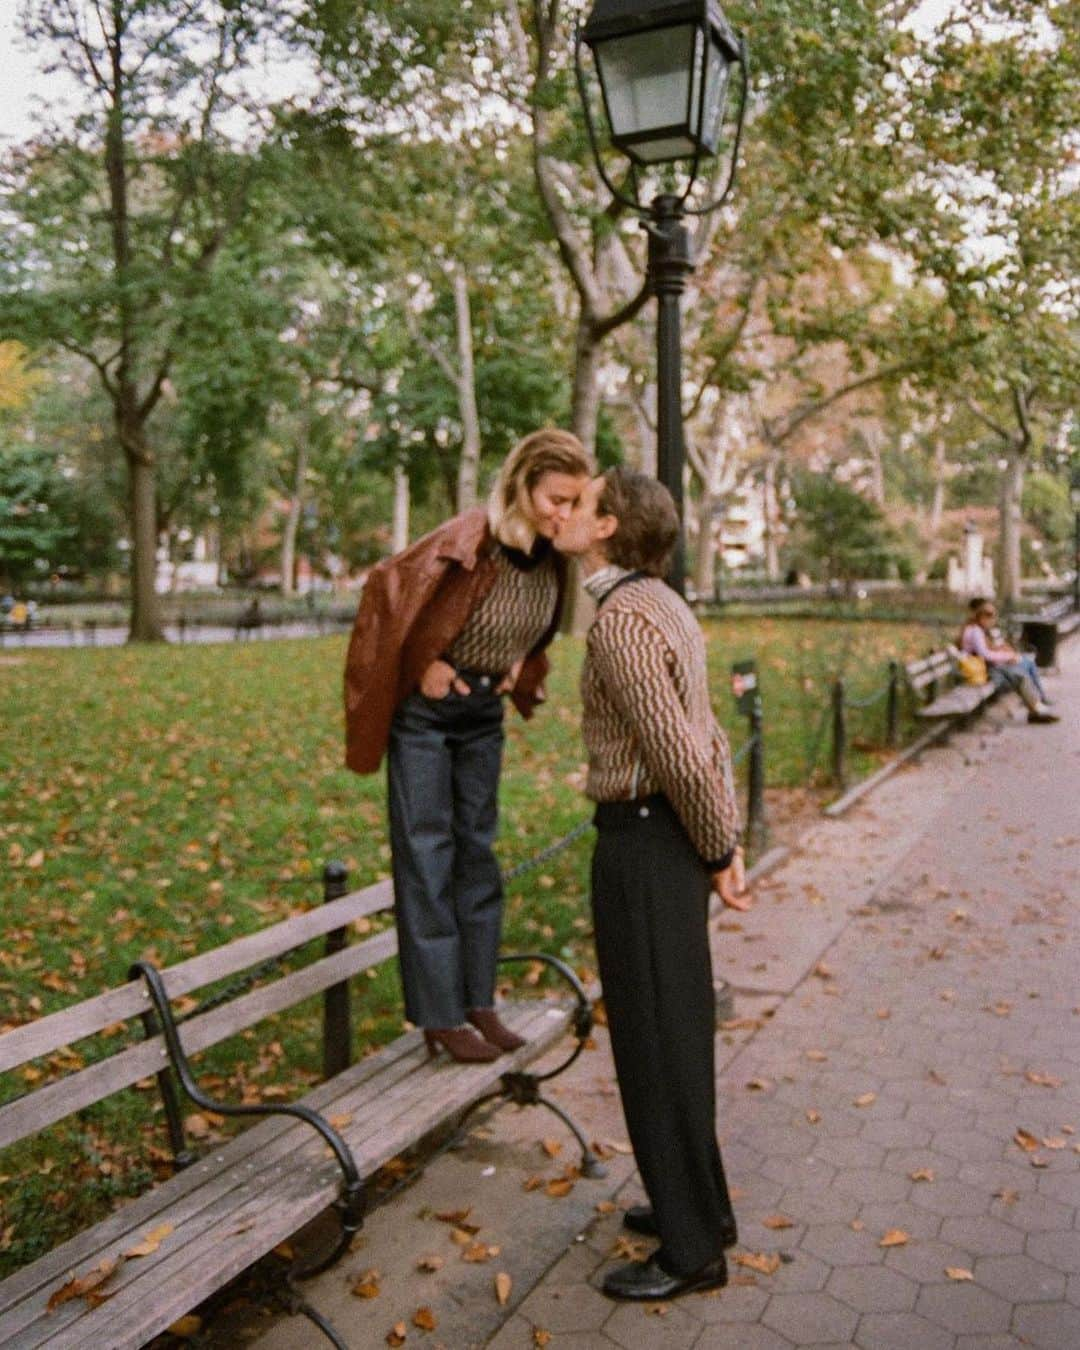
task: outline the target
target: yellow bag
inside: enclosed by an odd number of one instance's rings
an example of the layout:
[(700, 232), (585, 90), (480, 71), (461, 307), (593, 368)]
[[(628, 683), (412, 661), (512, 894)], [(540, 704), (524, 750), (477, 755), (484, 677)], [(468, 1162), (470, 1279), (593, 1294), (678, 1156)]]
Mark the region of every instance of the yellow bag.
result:
[(957, 664), (959, 673), (963, 682), (975, 685), (982, 685), (988, 682), (988, 673), (985, 659), (973, 654), (962, 654), (958, 659)]

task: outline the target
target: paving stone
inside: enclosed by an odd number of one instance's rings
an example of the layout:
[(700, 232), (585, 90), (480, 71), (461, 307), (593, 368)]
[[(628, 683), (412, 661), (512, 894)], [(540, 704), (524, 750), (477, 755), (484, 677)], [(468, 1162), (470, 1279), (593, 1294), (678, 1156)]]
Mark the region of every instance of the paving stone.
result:
[(958, 1337), (956, 1341), (956, 1350), (1023, 1350), (1025, 1343), (1013, 1335), (963, 1335)]
[(905, 1119), (876, 1119), (867, 1122), (862, 1138), (882, 1145), (889, 1149), (919, 1149), (927, 1147), (931, 1141), (931, 1128), (922, 1123)]
[[(764, 1287), (772, 1282), (763, 1277), (758, 1277), (761, 1282), (753, 1285), (740, 1285), (730, 1284), (716, 1295), (709, 1295), (694, 1299), (692, 1312), (706, 1324), (723, 1323), (756, 1323), (771, 1296), (771, 1289)], [(734, 1265), (731, 1272), (736, 1278), (749, 1273)]]
[(917, 1207), (928, 1209), (943, 1216), (973, 1216), (988, 1213), (992, 1197), (978, 1189), (947, 1179), (930, 1185), (914, 1185), (911, 1191), (911, 1200)]
[(950, 1281), (948, 1283), (924, 1287), (919, 1294), (915, 1311), (920, 1315), (954, 1333), (997, 1333), (1009, 1330), (1012, 1310), (1010, 1304), (997, 1295), (970, 1282)]
[(994, 1215), (1026, 1232), (1059, 1231), (1072, 1228), (1077, 1213), (1074, 1207), (1062, 1204), (1046, 1196), (1035, 1194), (1023, 1196), (1011, 1205), (995, 1200), (991, 1210)]
[(856, 1218), (861, 1207), (861, 1201), (858, 1196), (845, 1194), (837, 1191), (808, 1191), (795, 1187), (782, 1191), (776, 1207), (790, 1218), (806, 1223), (836, 1222), (849, 1223)]
[(910, 1172), (928, 1168), (934, 1172), (936, 1179), (940, 1180), (958, 1176), (961, 1169), (961, 1161), (936, 1152), (929, 1148), (896, 1148), (888, 1151), (883, 1162), (883, 1168), (888, 1171), (898, 1172), (910, 1176)]
[(1026, 1238), (1026, 1252), (1034, 1259), (1066, 1274), (1080, 1274), (1080, 1231), (1053, 1231), (1031, 1234)]
[(1037, 1174), (1030, 1164), (1019, 1160), (1012, 1161), (1007, 1157), (1001, 1161), (961, 1163), (956, 1174), (956, 1179), (962, 1183), (993, 1192), (1004, 1189), (1018, 1190), (1022, 1193), (1032, 1193), (1036, 1191)]
[(762, 1317), (762, 1323), (786, 1337), (795, 1345), (808, 1345), (826, 1341), (849, 1341), (858, 1321), (858, 1316), (853, 1310), (825, 1293), (785, 1293), (773, 1295)]
[[(792, 1343), (784, 1337), (762, 1325), (747, 1325), (727, 1326), (715, 1324), (706, 1327), (694, 1345), (694, 1350), (790, 1350)], [(636, 1350), (644, 1350), (640, 1343)]]
[(833, 1271), (826, 1286), (826, 1291), (859, 1312), (908, 1312), (914, 1307), (918, 1291), (918, 1285), (899, 1273), (879, 1265), (849, 1267)]
[(871, 1168), (838, 1169), (832, 1186), (840, 1193), (854, 1195), (864, 1202), (883, 1201), (901, 1201), (909, 1194), (913, 1185), (909, 1178)]
[(1024, 1305), (1016, 1308), (1013, 1318), (1013, 1331), (1029, 1343), (1045, 1350), (1073, 1350), (1080, 1345), (1080, 1308), (1065, 1303)]
[(953, 1350), (955, 1339), (950, 1332), (910, 1313), (877, 1313), (864, 1315), (859, 1322), (854, 1342), (862, 1350)]
[(768, 1159), (761, 1168), (762, 1173), (768, 1178), (792, 1187), (796, 1186), (808, 1190), (827, 1190), (831, 1185), (836, 1172), (834, 1168), (817, 1160), (812, 1156), (799, 1156)]
[(879, 1234), (867, 1230), (856, 1231), (846, 1224), (822, 1224), (810, 1227), (800, 1243), (800, 1249), (834, 1266), (879, 1264), (882, 1260), (884, 1251), (878, 1245)]
[(952, 1131), (944, 1130), (933, 1133), (932, 1144), (934, 1151), (965, 1161), (977, 1160), (989, 1162), (1000, 1161), (1005, 1150), (1005, 1144), (1000, 1136), (985, 1135), (976, 1130), (962, 1130)]
[(1076, 1207), (1080, 1205), (1080, 1172), (1075, 1171), (1072, 1159), (1063, 1156), (1058, 1166), (1063, 1172), (1066, 1165), (1070, 1168), (1069, 1175), (1053, 1175), (1041, 1174), (1038, 1183), (1039, 1192), (1059, 1203)]
[(653, 1305), (629, 1302), (614, 1305), (614, 1309), (604, 1326), (604, 1333), (610, 1341), (628, 1350), (685, 1350), (694, 1345), (701, 1333), (702, 1323), (692, 1312), (693, 1295), (679, 1301)]
[(908, 1245), (889, 1249), (885, 1257), (885, 1265), (921, 1283), (932, 1284), (944, 1280), (946, 1267), (971, 1268), (974, 1258), (969, 1251), (937, 1240), (916, 1242)]
[(999, 1256), (982, 1256), (977, 1260), (974, 1270), (976, 1281), (980, 1286), (992, 1290), (1013, 1303), (1059, 1300), (1065, 1296), (1066, 1278), (1062, 1273), (1024, 1255), (1003, 1255)]
[(879, 1202), (861, 1207), (859, 1218), (867, 1230), (880, 1236), (890, 1229), (899, 1228), (906, 1232), (914, 1239), (930, 1239), (938, 1236), (943, 1222), (940, 1216), (914, 1206), (907, 1202)]
[(940, 1233), (941, 1240), (980, 1254), (993, 1255), (1008, 1255), (1022, 1252), (1024, 1248), (1024, 1236), (1018, 1229), (993, 1217), (978, 1216), (961, 1218), (950, 1218), (943, 1221)]
[(537, 1325), (553, 1332), (581, 1332), (601, 1329), (610, 1314), (614, 1304), (596, 1288), (582, 1280), (555, 1283), (550, 1276), (519, 1305), (519, 1312)]

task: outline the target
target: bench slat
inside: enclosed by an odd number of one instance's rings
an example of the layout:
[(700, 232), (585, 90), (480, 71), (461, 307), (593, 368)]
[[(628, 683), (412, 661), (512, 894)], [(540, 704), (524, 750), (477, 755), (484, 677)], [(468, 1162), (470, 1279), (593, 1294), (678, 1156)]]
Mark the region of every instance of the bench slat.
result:
[[(195, 1231), (181, 1222), (153, 1256), (125, 1264), (119, 1280), (105, 1287), (114, 1295), (96, 1310), (75, 1299), (47, 1317), (42, 1313), (49, 1294), (74, 1271), (84, 1271), (104, 1255), (121, 1253), (136, 1230), (143, 1230), (155, 1215), (178, 1219), (171, 1192), (191, 1179), (183, 1173), (144, 1199), (157, 1201), (152, 1210), (138, 1201), (139, 1215), (116, 1215), (91, 1232), (99, 1235), (117, 1218), (126, 1224), (122, 1243), (113, 1232), (93, 1248), (79, 1238), (37, 1264), (51, 1266), (51, 1285), (36, 1280), (33, 1302), (42, 1321), (26, 1323), (27, 1302), (0, 1320), (0, 1342), (24, 1350), (46, 1344), (54, 1350), (104, 1343), (119, 1350), (140, 1345), (259, 1256), (319, 1213), (337, 1192), (338, 1168), (325, 1159), (323, 1144), (304, 1127), (289, 1123), (278, 1137), (272, 1160), (262, 1148), (245, 1153), (249, 1176), (243, 1177), (234, 1156), (259, 1126), (217, 1151), (223, 1170), (208, 1183), (219, 1186), (222, 1177), (238, 1178), (236, 1186), (195, 1217)], [(523, 1065), (552, 1046), (566, 1030), (572, 1009), (542, 1002), (506, 1007), (506, 1020), (531, 1040), (522, 1051), (488, 1066), (425, 1063), (419, 1034), (411, 1033), (378, 1055), (397, 1055), (397, 1081), (391, 1087), (380, 1074), (365, 1073), (366, 1083), (344, 1088), (342, 1081), (367, 1068), (366, 1060), (310, 1094), (330, 1113), (367, 1107), (341, 1130), (357, 1152), (362, 1172), (369, 1172), (476, 1100), (510, 1067)], [(60, 1263), (60, 1254), (76, 1254), (79, 1259)]]
[(917, 711), (920, 717), (929, 718), (964, 715), (972, 712), (994, 695), (995, 688), (991, 683), (981, 685), (964, 684), (958, 686)]
[[(318, 992), (392, 956), (397, 950), (397, 930), (389, 929), (364, 942), (351, 946), (181, 1025), (181, 1041), (189, 1055), (201, 1051), (273, 1013), (281, 1011)], [(156, 1036), (0, 1107), (0, 1149), (167, 1067), (167, 1060), (163, 1036)]]
[[(177, 998), (214, 981), (280, 955), (312, 939), (393, 905), (393, 882), (386, 880), (365, 888), (180, 963), (162, 973), (170, 998)], [(118, 1022), (140, 1015), (149, 1007), (143, 984), (136, 981), (0, 1034), (0, 1073), (55, 1051)]]

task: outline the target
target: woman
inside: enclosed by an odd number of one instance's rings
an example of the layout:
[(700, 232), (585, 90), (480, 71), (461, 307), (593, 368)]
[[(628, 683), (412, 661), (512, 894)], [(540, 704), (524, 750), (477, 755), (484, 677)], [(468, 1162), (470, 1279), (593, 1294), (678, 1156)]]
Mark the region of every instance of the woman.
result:
[(969, 618), (960, 635), (960, 648), (963, 653), (981, 658), (985, 663), (990, 680), (998, 687), (1007, 686), (1016, 689), (1028, 709), (1028, 721), (1038, 723), (1054, 722), (1061, 719), (1048, 706), (1036, 665), (1030, 657), (1021, 654), (1008, 644), (995, 638), (992, 631), (996, 621), (996, 610), (991, 601), (980, 598), (971, 602)]
[(593, 469), (578, 438), (565, 431), (545, 428), (521, 440), (504, 463), (487, 508), (462, 513), (370, 572), (353, 629), (346, 666), (346, 765), (360, 773), (374, 772), (387, 752), (389, 812), (400, 964), (408, 1018), (423, 1029), (430, 1054), (441, 1045), (456, 1061), (485, 1063), (523, 1043), (498, 1018), (494, 1005), (496, 961), (501, 931), (502, 887), (492, 847), (496, 830), (504, 693), (527, 718), (543, 697), (541, 684), (547, 669), (546, 647), (557, 631), (565, 587), (565, 565), (551, 545)]

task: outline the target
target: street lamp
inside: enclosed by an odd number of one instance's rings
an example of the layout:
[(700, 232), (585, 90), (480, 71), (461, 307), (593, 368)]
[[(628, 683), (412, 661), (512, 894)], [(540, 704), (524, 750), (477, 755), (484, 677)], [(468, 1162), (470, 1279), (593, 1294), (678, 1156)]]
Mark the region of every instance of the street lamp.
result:
[[(658, 477), (670, 491), (682, 518), (684, 449), (681, 404), (681, 341), (680, 298), (694, 265), (684, 217), (714, 212), (726, 199), (734, 184), (748, 87), (746, 42), (732, 30), (716, 0), (597, 0), (583, 29), (578, 30), (575, 45), (575, 66), (590, 144), (600, 177), (617, 200), (641, 217), (648, 236), (647, 291), (657, 297), (657, 377)], [(740, 99), (728, 177), (719, 197), (703, 205), (687, 205), (703, 159), (714, 156), (720, 144), (731, 69), (737, 63), (742, 71)], [(597, 140), (582, 63), (582, 43), (591, 49), (601, 88), (610, 144), (630, 160), (629, 192), (614, 184), (605, 169)], [(689, 160), (683, 192), (662, 192), (644, 202), (638, 177), (656, 165)], [(681, 594), (684, 581), (684, 562), (681, 544), (669, 580)]]
[(1073, 607), (1080, 612), (1080, 460), (1076, 460), (1073, 466), (1070, 477), (1070, 500), (1074, 510), (1073, 600)]

